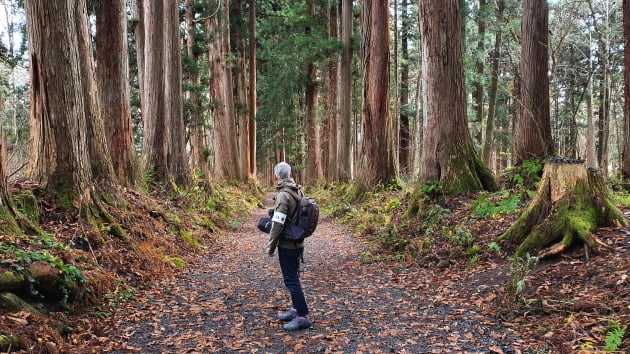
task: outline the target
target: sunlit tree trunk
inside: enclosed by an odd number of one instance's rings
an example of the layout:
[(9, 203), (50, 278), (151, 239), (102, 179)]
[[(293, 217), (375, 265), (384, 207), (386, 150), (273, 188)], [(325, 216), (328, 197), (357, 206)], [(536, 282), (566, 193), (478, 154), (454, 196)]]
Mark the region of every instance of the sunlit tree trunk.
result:
[(74, 27), (76, 23), (75, 0), (58, 1), (54, 7), (46, 0), (30, 0), (25, 3), (29, 41), (31, 76), (31, 138), (34, 142), (30, 160), (33, 179), (39, 182), (42, 188), (61, 198), (66, 197), (70, 200), (77, 200), (83, 198), (83, 191), (90, 188), (91, 173), (86, 135), (87, 127), (82, 89), (78, 37)]
[(233, 98), (232, 73), (226, 59), (229, 52), (229, 9), (226, 1), (218, 1), (218, 11), (206, 20), (207, 30), (212, 39), (208, 46), (208, 57), (210, 69), (210, 95), (212, 102), (212, 113), (215, 131), (215, 177), (224, 178), (230, 180), (242, 180), (238, 163), (237, 137)]
[(364, 0), (362, 11), (362, 44), (361, 48), (362, 78), (362, 95), (363, 99), (362, 120), (364, 132), (361, 148), (361, 157), (357, 179), (364, 187), (373, 187), (381, 183), (385, 184), (392, 181), (397, 176), (394, 167), (392, 118), (389, 109), (389, 46), (390, 42), (389, 33), (389, 16), (381, 16), (389, 11), (389, 5), (386, 1)]
[[(475, 151), (467, 122), (463, 64), (461, 40), (461, 6), (459, 0), (421, 0), (419, 5), (422, 38), (423, 104), (424, 119), (422, 152), (419, 179), (424, 182), (432, 180), (440, 183), (445, 193), (456, 194), (483, 189), (492, 190), (496, 189), (496, 183), (491, 173), (483, 163)], [(448, 42), (442, 39), (449, 38)]]
[(97, 1), (96, 6), (96, 24), (97, 32), (96, 43), (98, 91), (101, 115), (105, 126), (105, 133), (115, 173), (119, 182), (127, 186), (135, 186), (139, 181), (138, 164), (133, 141), (133, 134), (131, 122), (127, 32), (127, 22), (125, 0), (112, 0), (111, 2)]
[(522, 40), (520, 87), (520, 111), (515, 122), (514, 133), (514, 152), (515, 164), (519, 165), (522, 161), (537, 158), (545, 158), (553, 154), (553, 148), (551, 134), (549, 106), (550, 102), (549, 97), (548, 58), (548, 5), (547, 0), (524, 0), (523, 5)]
[(341, 0), (341, 15), (340, 22), (341, 44), (341, 53), (339, 67), (339, 109), (337, 137), (337, 161), (338, 177), (340, 181), (349, 181), (352, 176), (351, 164), (352, 158), (352, 151), (351, 147), (352, 137), (352, 50), (353, 17), (352, 12), (353, 0)]

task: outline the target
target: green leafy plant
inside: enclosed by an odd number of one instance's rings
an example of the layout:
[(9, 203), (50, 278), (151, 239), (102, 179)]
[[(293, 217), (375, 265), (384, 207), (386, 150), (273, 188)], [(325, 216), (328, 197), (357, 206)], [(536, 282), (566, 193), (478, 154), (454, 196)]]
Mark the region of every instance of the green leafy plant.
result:
[(501, 253), (501, 249), (499, 245), (495, 242), (494, 241), (487, 244), (487, 246), (488, 248), (498, 254)]
[(438, 226), (442, 224), (447, 220), (450, 215), (450, 211), (448, 209), (438, 206), (436, 206), (427, 210), (424, 215), (424, 220), (421, 226), (422, 229), (424, 229), (425, 235), (432, 233), (436, 230)]
[(519, 210), (520, 199), (518, 195), (510, 195), (500, 196), (497, 202), (493, 202), (492, 197), (486, 193), (482, 193), (473, 203), (470, 210), (474, 213), (476, 218), (495, 218), (504, 215), (513, 214)]
[(362, 265), (363, 264), (369, 264), (373, 263), (374, 259), (373, 255), (368, 251), (367, 250), (362, 252), (361, 252), (360, 256)]
[(603, 330), (606, 335), (605, 342), (606, 344), (604, 349), (611, 352), (616, 351), (620, 346), (623, 340), (627, 326), (622, 326), (618, 320), (610, 319), (600, 319), (608, 322), (608, 326), (604, 327)]
[(455, 247), (465, 248), (471, 245), (474, 241), (474, 237), (470, 231), (467, 227), (459, 225), (451, 229), (447, 229), (447, 235), (449, 236), (449, 240)]
[(437, 181), (431, 180), (427, 180), (420, 188), (420, 193), (423, 195), (426, 202), (433, 200), (433, 201), (438, 200), (442, 197), (443, 193), (443, 189), (441, 184)]

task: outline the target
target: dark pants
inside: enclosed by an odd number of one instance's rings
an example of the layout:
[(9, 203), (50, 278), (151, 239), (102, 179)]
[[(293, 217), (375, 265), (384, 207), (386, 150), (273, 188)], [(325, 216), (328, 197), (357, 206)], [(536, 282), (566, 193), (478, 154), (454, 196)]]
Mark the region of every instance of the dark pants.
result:
[(299, 264), (303, 252), (303, 248), (299, 249), (288, 249), (279, 247), (278, 249), (279, 261), (285, 286), (290, 291), (293, 307), (297, 310), (298, 316), (306, 316), (309, 312), (299, 278)]

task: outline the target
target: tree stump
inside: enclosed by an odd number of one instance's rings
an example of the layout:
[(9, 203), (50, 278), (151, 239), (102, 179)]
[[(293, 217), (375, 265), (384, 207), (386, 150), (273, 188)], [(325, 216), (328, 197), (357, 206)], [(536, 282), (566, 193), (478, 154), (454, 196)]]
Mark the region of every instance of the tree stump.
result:
[(545, 165), (543, 176), (535, 197), (528, 207), (510, 228), (502, 235), (500, 239), (519, 245), (515, 253), (515, 258), (530, 252), (539, 252), (538, 256), (542, 258), (562, 252), (577, 240), (581, 240), (593, 253), (597, 254), (607, 246), (592, 234), (594, 228), (608, 226), (626, 226), (628, 222), (612, 201), (608, 189), (600, 172), (592, 168), (586, 169), (582, 160), (571, 160), (560, 158), (550, 158)]

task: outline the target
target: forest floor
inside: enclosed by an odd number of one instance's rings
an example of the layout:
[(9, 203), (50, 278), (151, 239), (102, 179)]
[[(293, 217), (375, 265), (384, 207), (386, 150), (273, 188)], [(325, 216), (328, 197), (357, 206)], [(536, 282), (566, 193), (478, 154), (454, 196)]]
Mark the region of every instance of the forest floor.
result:
[[(401, 262), (377, 262), (365, 264), (361, 257), (370, 246), (350, 230), (327, 217), (322, 218), (315, 234), (307, 240), (302, 283), (311, 312), (312, 328), (293, 332), (284, 331), (276, 316), (290, 306), (288, 293), (283, 285), (277, 259), (262, 253), (268, 237), (255, 227), (257, 219), (267, 214), (262, 207), (243, 220), (243, 226), (225, 235), (216, 247), (206, 251), (182, 272), (172, 277), (163, 277), (144, 290), (138, 290), (132, 301), (123, 302), (111, 317), (83, 317), (75, 320), (76, 330), (57, 346), (61, 352), (174, 353), (244, 352), (249, 353), (564, 353), (599, 351), (604, 349), (606, 333), (601, 330), (617, 321), (626, 327), (630, 319), (630, 232), (626, 229), (598, 229), (597, 236), (612, 248), (605, 254), (587, 258), (582, 249), (574, 249), (558, 257), (540, 262), (532, 274), (523, 275), (526, 286), (518, 298), (509, 295), (505, 288), (512, 278), (509, 270), (509, 256), (503, 253), (471, 265), (466, 261), (453, 261), (445, 268)], [(630, 352), (630, 340), (627, 335), (617, 352)], [(502, 220), (503, 226), (492, 226), (499, 230), (509, 226), (510, 220)], [(14, 314), (9, 318), (20, 324), (20, 314)], [(271, 207), (271, 201), (268, 197), (264, 206)]]

